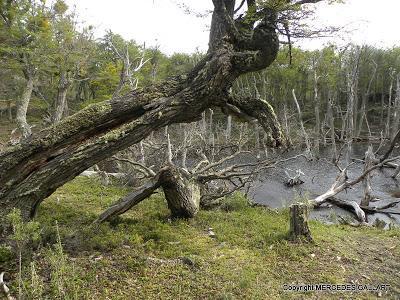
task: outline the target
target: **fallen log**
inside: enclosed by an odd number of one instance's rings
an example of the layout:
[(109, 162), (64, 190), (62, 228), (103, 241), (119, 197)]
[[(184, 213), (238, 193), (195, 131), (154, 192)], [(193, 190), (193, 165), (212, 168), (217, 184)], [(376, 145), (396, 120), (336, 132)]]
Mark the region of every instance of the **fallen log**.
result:
[(182, 217), (187, 218), (194, 217), (197, 213), (199, 209), (200, 199), (200, 194), (199, 187), (194, 183), (187, 180), (179, 171), (180, 170), (173, 166), (168, 166), (161, 169), (157, 174), (141, 187), (118, 201), (99, 216), (95, 223), (100, 223), (111, 219), (119, 215), (124, 213), (145, 199), (151, 196), (158, 188), (162, 188), (170, 210), (173, 217)]

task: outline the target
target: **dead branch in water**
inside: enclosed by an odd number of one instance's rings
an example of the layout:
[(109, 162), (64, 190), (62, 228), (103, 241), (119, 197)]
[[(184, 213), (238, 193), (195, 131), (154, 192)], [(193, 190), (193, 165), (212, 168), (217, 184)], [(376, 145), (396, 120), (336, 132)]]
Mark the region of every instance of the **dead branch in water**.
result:
[(340, 172), (335, 181), (332, 185), (328, 191), (321, 195), (310, 201), (310, 204), (316, 208), (328, 201), (343, 207), (352, 209), (356, 214), (358, 218), (361, 222), (366, 222), (365, 210), (369, 210), (369, 211), (374, 213), (379, 212), (388, 213), (381, 210), (385, 208), (370, 210), (369, 207), (364, 205), (361, 208), (360, 205), (354, 201), (350, 201), (335, 199), (334, 196), (343, 191), (353, 186), (366, 179), (369, 174), (373, 171), (381, 167), (389, 162), (396, 160), (400, 158), (400, 156), (388, 159), (381, 162), (370, 167), (366, 167), (361, 175), (356, 178), (352, 180), (349, 180), (347, 172), (348, 169), (351, 164), (347, 166)]

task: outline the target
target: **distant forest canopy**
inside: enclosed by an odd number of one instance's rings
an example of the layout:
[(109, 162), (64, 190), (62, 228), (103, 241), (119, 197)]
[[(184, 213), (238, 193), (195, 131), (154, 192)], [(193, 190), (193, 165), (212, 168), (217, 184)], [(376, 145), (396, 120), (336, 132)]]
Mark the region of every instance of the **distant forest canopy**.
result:
[[(17, 101), (22, 97), (31, 96), (28, 109), (28, 123), (43, 125), (56, 122), (90, 104), (123, 94), (133, 89), (144, 87), (152, 83), (160, 82), (168, 77), (183, 74), (191, 69), (202, 57), (203, 53), (165, 55), (157, 47), (146, 47), (110, 31), (97, 40), (94, 36), (92, 26), (82, 26), (75, 12), (71, 11), (63, 1), (56, 1), (52, 7), (48, 7), (41, 1), (18, 0), (18, 5), (7, 7), (7, 2), (1, 2), (0, 54), (0, 109), (2, 118), (15, 118)], [(397, 78), (400, 72), (400, 47), (389, 49), (381, 49), (366, 45), (362, 46), (349, 44), (346, 48), (339, 48), (334, 45), (327, 46), (321, 50), (307, 51), (294, 47), (289, 52), (289, 45), (282, 46), (278, 58), (267, 70), (239, 77), (234, 86), (234, 93), (258, 94), (269, 101), (276, 109), (278, 115), (282, 120), (283, 111), (291, 111), (295, 109), (291, 94), (295, 90), (304, 114), (304, 120), (313, 123), (316, 96), (322, 117), (326, 114), (328, 99), (332, 101), (338, 113), (346, 108), (349, 80), (355, 81), (357, 100), (354, 105), (361, 121), (365, 110), (366, 117), (376, 124), (385, 125), (388, 114), (388, 104), (395, 99)]]

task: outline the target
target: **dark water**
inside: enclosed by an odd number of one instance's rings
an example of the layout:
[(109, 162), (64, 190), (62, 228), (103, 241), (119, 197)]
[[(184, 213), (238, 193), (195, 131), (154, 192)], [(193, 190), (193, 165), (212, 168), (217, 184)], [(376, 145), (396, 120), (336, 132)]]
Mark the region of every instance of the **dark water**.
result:
[[(339, 171), (335, 166), (328, 162), (332, 156), (329, 148), (322, 150), (320, 155), (323, 159), (309, 161), (303, 157), (281, 164), (277, 168), (267, 170), (262, 173), (250, 189), (248, 195), (254, 202), (264, 204), (272, 208), (280, 208), (285, 207), (298, 200), (308, 198), (313, 198), (327, 191), (333, 183)], [(373, 172), (372, 182), (373, 194), (379, 201), (370, 203), (370, 206), (381, 206), (399, 199), (392, 196), (393, 192), (400, 191), (400, 182), (391, 178), (394, 169), (385, 168)], [(311, 218), (321, 220), (325, 222), (337, 222), (337, 216), (347, 216), (353, 218), (353, 214), (345, 210), (332, 205), (331, 207), (322, 207), (311, 212)], [(345, 200), (353, 200), (359, 203), (363, 196), (363, 185), (360, 183), (351, 189), (340, 193), (335, 197)], [(284, 184), (286, 177), (284, 169), (290, 169), (289, 173), (292, 174), (299, 168), (305, 175), (301, 176), (304, 184), (294, 187), (288, 187)], [(377, 218), (384, 221), (388, 224), (396, 225), (400, 224), (400, 215), (394, 215), (388, 216), (385, 214), (370, 214), (368, 217), (368, 222), (373, 224)], [(351, 156), (353, 158), (362, 158), (367, 148), (368, 144), (354, 144)], [(355, 178), (362, 173), (363, 167), (362, 162), (351, 165), (349, 169), (349, 179)], [(297, 153), (287, 153), (286, 157), (294, 156)], [(395, 207), (390, 210), (400, 210), (400, 204)], [(343, 161), (340, 166), (346, 166)]]

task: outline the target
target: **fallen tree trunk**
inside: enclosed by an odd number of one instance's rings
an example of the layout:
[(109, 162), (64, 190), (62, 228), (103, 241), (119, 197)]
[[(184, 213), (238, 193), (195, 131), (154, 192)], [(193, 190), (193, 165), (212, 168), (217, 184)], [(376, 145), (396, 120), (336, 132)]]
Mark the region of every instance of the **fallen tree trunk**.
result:
[(143, 186), (121, 199), (100, 215), (96, 222), (97, 223), (108, 221), (117, 216), (124, 213), (145, 199), (149, 197), (160, 187), (163, 189), (166, 201), (173, 217), (177, 217), (190, 218), (195, 216), (199, 210), (200, 198), (200, 189), (198, 184), (188, 181), (179, 171), (175, 166), (168, 166), (161, 169), (156, 176), (151, 179)]

